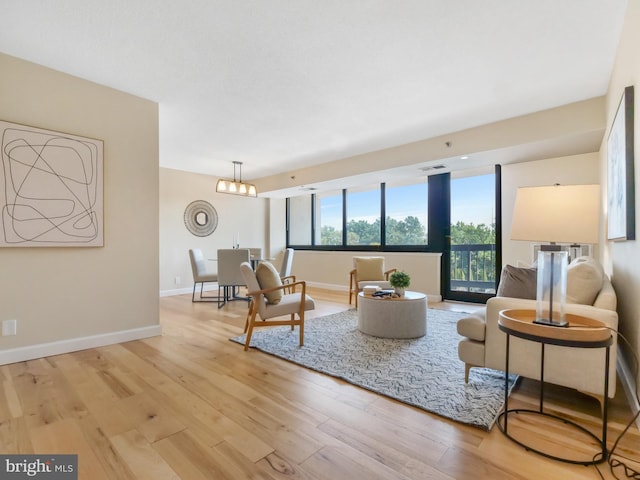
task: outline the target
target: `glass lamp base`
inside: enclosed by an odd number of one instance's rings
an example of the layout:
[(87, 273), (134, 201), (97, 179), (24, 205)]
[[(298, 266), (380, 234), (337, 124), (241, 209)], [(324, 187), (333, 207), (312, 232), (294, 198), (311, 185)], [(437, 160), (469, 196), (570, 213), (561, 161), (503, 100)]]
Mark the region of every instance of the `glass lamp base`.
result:
[(568, 265), (567, 252), (549, 251), (540, 251), (538, 255), (537, 287), (536, 304), (536, 324), (561, 327), (567, 327), (568, 323), (565, 319), (566, 287), (567, 283), (567, 273)]

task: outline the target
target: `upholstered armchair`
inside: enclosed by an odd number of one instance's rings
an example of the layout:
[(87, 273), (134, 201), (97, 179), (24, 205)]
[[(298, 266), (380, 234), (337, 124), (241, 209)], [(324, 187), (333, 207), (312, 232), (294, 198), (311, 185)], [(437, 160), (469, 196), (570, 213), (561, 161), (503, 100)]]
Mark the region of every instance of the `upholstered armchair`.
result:
[[(298, 281), (283, 285), (278, 271), (268, 262), (259, 263), (255, 273), (249, 262), (243, 262), (240, 267), (241, 272), (248, 289), (248, 294), (251, 298), (249, 310), (245, 324), (246, 339), (244, 348), (245, 352), (250, 345), (253, 329), (257, 326), (289, 325), (293, 331), (295, 326), (299, 326), (299, 345), (304, 346), (304, 325), (305, 311), (315, 309), (315, 302), (306, 292), (306, 282)], [(257, 315), (261, 318), (262, 322), (256, 322)], [(291, 288), (294, 293), (285, 293)], [(277, 319), (284, 316), (290, 317), (283, 319)]]
[(358, 307), (358, 294), (364, 287), (370, 285), (386, 289), (392, 288), (389, 282), (389, 275), (395, 271), (395, 268), (385, 271), (385, 258), (382, 256), (357, 256), (353, 258), (353, 269), (350, 273), (349, 305), (355, 296), (355, 306)]

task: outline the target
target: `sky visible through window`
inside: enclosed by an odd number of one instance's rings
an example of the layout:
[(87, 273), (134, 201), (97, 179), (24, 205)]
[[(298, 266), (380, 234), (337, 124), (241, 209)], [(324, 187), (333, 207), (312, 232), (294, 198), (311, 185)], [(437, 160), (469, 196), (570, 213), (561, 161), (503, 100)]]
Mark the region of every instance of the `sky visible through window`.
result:
[(451, 223), (455, 224), (459, 221), (468, 224), (472, 223), (475, 225), (484, 224), (488, 226), (495, 222), (494, 187), (495, 178), (494, 174), (475, 176), (453, 179), (451, 183), (451, 200), (452, 206), (451, 219)]
[[(495, 221), (494, 194), (494, 174), (482, 175), (453, 179), (451, 183), (452, 210), (451, 219), (453, 225), (459, 221), (464, 223), (477, 225), (482, 224), (489, 226)], [(415, 216), (422, 219), (424, 215), (424, 205), (415, 202), (415, 198), (424, 198), (424, 184), (415, 184), (399, 189), (394, 189), (394, 195), (388, 197), (387, 209), (398, 220), (403, 220), (408, 216)], [(349, 203), (348, 207), (349, 219), (373, 222), (378, 218), (371, 215), (371, 205), (379, 205), (379, 189), (349, 196)], [(341, 194), (322, 198), (322, 215), (323, 225), (328, 225), (338, 229), (342, 229), (342, 210)]]

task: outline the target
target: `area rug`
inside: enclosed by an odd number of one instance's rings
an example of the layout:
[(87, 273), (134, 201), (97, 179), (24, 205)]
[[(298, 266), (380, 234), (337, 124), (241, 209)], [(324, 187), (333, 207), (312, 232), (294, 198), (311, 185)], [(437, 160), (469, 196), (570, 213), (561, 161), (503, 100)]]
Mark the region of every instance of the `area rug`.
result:
[[(254, 330), (250, 346), (316, 371), (340, 378), (348, 382), (408, 404), (453, 420), (480, 428), (487, 431), (491, 429), (504, 404), (504, 373), (484, 368), (471, 368), (468, 384), (464, 382), (464, 364), (457, 357), (457, 344), (461, 338), (456, 332), (456, 322), (465, 314), (429, 308), (427, 316), (427, 336), (416, 339), (387, 339), (374, 337), (361, 333), (357, 328), (357, 312), (353, 310), (305, 320), (305, 345), (300, 348), (298, 329), (292, 332), (290, 327), (265, 327)], [(230, 340), (244, 344), (245, 334)], [(514, 386), (517, 376), (510, 377), (509, 392)]]

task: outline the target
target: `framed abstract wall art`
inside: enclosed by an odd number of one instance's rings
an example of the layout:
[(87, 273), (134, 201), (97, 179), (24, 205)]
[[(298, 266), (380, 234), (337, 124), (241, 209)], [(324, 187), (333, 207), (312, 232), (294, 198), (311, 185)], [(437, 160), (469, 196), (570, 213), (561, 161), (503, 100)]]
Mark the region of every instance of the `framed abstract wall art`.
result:
[(607, 172), (608, 212), (608, 228), (607, 239), (619, 241), (635, 239), (635, 198), (634, 175), (634, 90), (633, 85), (625, 88), (612, 124), (607, 142)]
[(103, 141), (4, 121), (0, 121), (1, 168), (0, 173), (0, 247), (103, 247)]

